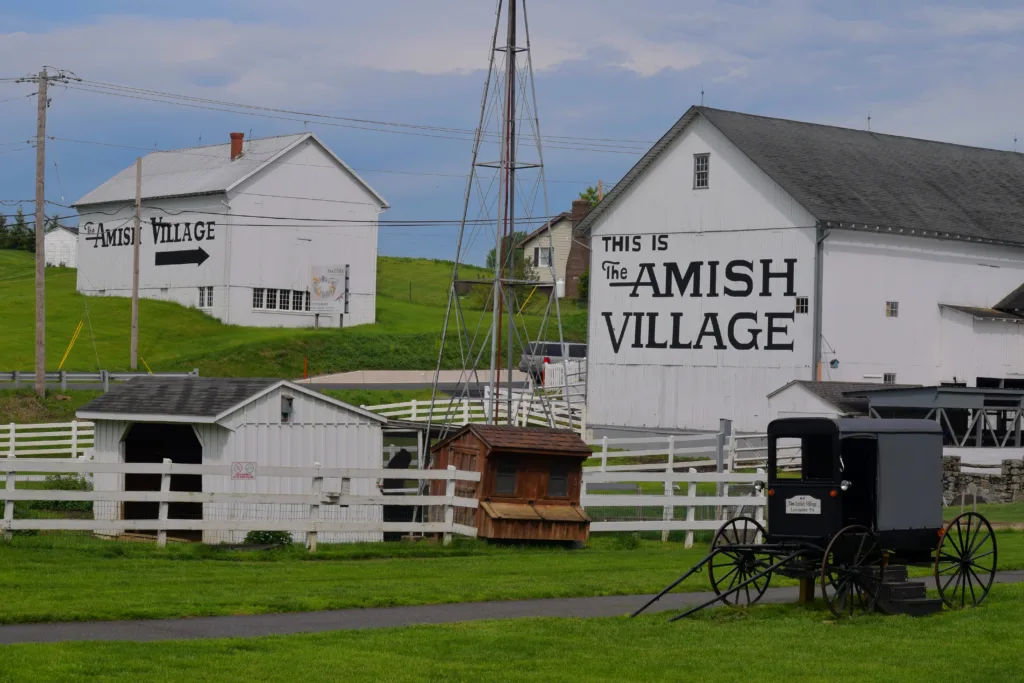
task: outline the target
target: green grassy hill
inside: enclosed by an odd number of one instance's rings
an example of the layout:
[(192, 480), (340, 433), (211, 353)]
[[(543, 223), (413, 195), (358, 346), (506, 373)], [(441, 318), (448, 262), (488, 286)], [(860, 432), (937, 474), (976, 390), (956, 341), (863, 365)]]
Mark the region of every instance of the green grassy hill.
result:
[[(343, 329), (254, 328), (226, 325), (200, 311), (171, 303), (144, 299), (140, 301), (140, 355), (154, 372), (199, 369), (202, 375), (297, 377), (302, 375), (304, 358), (311, 374), (364, 369), (432, 369), (436, 365), (452, 263), (440, 261), (380, 257), (378, 271), (377, 324)], [(130, 299), (115, 297), (84, 297), (76, 292), (76, 270), (48, 268), (46, 291), (47, 337), (47, 370), (56, 370), (79, 321), (86, 322), (63, 368), (70, 370), (127, 370), (129, 362)], [(33, 368), (34, 312), (33, 254), (0, 249), (0, 370)], [(585, 313), (575, 310), (563, 316), (567, 339), (583, 339), (586, 327)], [(445, 366), (457, 368), (460, 364), (457, 345), (447, 345)], [(490, 314), (470, 309), (465, 315), (472, 326), (482, 315), (486, 326)], [(541, 318), (527, 315), (527, 324), (535, 330)], [(482, 269), (472, 269), (466, 276), (483, 276)]]

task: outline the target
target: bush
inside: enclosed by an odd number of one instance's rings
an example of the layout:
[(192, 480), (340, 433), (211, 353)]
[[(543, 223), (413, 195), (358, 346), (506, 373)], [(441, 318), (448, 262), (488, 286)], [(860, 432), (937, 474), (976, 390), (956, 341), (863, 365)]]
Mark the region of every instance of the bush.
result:
[[(83, 475), (75, 474), (55, 474), (46, 476), (43, 488), (49, 490), (82, 491), (93, 491), (93, 486)], [(89, 501), (31, 501), (30, 509), (58, 512), (90, 512), (93, 508), (93, 503)]]
[(245, 538), (244, 543), (254, 545), (290, 545), (292, 541), (291, 533), (286, 531), (250, 531)]

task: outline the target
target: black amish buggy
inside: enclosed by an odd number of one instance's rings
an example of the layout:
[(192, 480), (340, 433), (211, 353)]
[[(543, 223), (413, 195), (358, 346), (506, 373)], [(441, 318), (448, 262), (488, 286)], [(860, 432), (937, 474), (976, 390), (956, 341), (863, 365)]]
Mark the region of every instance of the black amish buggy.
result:
[[(875, 611), (921, 615), (941, 610), (943, 603), (952, 609), (977, 605), (985, 598), (994, 580), (997, 556), (996, 539), (989, 521), (976, 512), (965, 512), (943, 526), (942, 430), (933, 420), (847, 418), (793, 418), (774, 419), (767, 429), (767, 483), (756, 482), (755, 491), (767, 494), (767, 529), (755, 519), (744, 516), (731, 519), (716, 531), (708, 556), (631, 615), (636, 616), (691, 575), (706, 567), (716, 597), (671, 618), (672, 622), (720, 601), (733, 606), (751, 606), (763, 596), (774, 574), (801, 580), (801, 601), (812, 600), (816, 581), (829, 608), (837, 618)], [(924, 582), (908, 580), (907, 565), (931, 566), (940, 598), (928, 599)], [(783, 471), (779, 464), (780, 449), (800, 448), (800, 465), (798, 471)]]

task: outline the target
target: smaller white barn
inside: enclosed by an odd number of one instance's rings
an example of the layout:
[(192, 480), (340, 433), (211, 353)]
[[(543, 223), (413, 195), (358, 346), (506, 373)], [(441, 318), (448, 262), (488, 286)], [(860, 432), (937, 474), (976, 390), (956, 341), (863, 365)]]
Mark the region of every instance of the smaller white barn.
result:
[[(303, 494), (313, 493), (311, 479), (260, 476), (260, 468), (265, 466), (351, 468), (380, 469), (382, 454), (382, 426), (386, 419), (284, 379), (139, 377), (118, 386), (77, 410), (77, 418), (95, 422), (95, 459), (102, 463), (161, 463), (165, 457), (179, 464), (208, 464), (255, 463), (254, 479), (236, 479), (228, 475), (171, 475), (171, 491)], [(307, 504), (201, 503), (170, 503), (167, 518), (215, 520), (240, 519), (307, 519)], [(139, 474), (95, 474), (95, 491), (159, 491), (161, 475)], [(98, 503), (93, 513), (97, 519), (158, 519), (159, 502)], [(382, 521), (382, 506), (324, 507), (320, 509), (321, 520)], [(204, 531), (172, 535), (210, 543), (243, 541), (246, 532)], [(320, 533), (318, 541), (329, 543), (383, 540), (380, 532)], [(352, 479), (351, 495), (377, 494), (372, 479)], [(323, 491), (341, 491), (341, 481), (324, 479)]]
[(47, 231), (44, 237), (45, 253), (45, 262), (47, 266), (77, 268), (78, 262), (78, 228), (60, 225)]
[(903, 388), (908, 385), (857, 382), (793, 380), (768, 395), (769, 420), (790, 417), (863, 417), (868, 415), (868, 401), (857, 392), (879, 389)]

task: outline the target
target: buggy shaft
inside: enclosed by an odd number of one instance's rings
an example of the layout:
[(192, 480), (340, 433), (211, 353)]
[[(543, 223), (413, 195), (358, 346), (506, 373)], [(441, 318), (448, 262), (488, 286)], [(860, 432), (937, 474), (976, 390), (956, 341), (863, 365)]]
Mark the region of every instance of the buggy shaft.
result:
[(661, 598), (686, 579), (698, 571), (723, 549), (717, 548), (697, 564), (651, 599), (646, 603), (631, 614), (630, 618), (635, 617)]
[(802, 551), (797, 551), (772, 565), (752, 577), (710, 600), (703, 603), (669, 619), (671, 623), (696, 612), (717, 602), (749, 585), (758, 579), (770, 574), (793, 559), (800, 555)]

